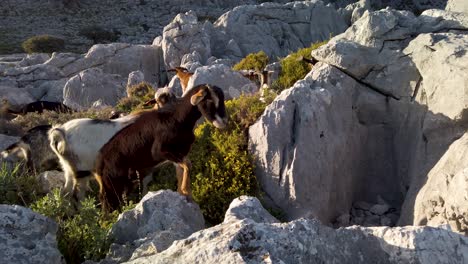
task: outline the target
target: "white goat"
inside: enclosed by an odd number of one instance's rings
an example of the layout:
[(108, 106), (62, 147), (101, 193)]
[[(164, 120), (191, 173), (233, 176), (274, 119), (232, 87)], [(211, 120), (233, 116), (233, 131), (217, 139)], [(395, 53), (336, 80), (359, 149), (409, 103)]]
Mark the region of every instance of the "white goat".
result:
[(82, 199), (85, 193), (82, 188), (79, 193), (76, 192), (78, 187), (84, 183), (82, 182), (77, 185), (77, 181), (81, 179), (88, 181), (99, 151), (104, 144), (106, 143), (119, 131), (132, 123), (135, 115), (127, 116), (111, 120), (101, 120), (85, 118), (71, 120), (61, 125), (55, 126), (49, 131), (50, 146), (57, 155), (61, 166), (65, 174), (65, 184), (61, 194), (68, 195), (72, 194), (77, 200)]

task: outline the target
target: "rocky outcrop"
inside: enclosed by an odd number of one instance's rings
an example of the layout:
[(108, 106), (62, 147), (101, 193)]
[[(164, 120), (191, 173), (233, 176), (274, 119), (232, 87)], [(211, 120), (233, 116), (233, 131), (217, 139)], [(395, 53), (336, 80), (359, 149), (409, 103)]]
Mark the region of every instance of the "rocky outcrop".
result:
[(20, 206), (0, 205), (0, 259), (6, 263), (49, 263), (53, 264), (58, 263), (65, 263), (63, 257), (57, 248), (56, 233), (58, 228), (56, 223), (46, 217), (39, 214), (35, 213), (29, 209)]
[(190, 79), (187, 86), (190, 88), (201, 84), (209, 84), (217, 86), (223, 89), (225, 96), (226, 100), (237, 98), (242, 94), (252, 94), (259, 90), (258, 89), (257, 85), (252, 82), (248, 79), (244, 77), (238, 72), (232, 70), (232, 68), (222, 64), (215, 64), (217, 65), (205, 66), (197, 68), (193, 75)]
[[(154, 255), (136, 259), (128, 263), (269, 263), (420, 263), (463, 263), (468, 261), (468, 257), (465, 253), (468, 249), (468, 238), (443, 229), (439, 229), (428, 227), (403, 227), (399, 228), (377, 227), (372, 228), (352, 227), (335, 230), (325, 226), (314, 220), (299, 219), (288, 223), (257, 222), (244, 215), (244, 219), (240, 219), (226, 221), (221, 224), (195, 233), (186, 239), (174, 242), (167, 250)], [(231, 210), (242, 211), (244, 206), (251, 207), (251, 199), (241, 198), (250, 202), (243, 203), (236, 200), (236, 205), (231, 204)], [(262, 210), (261, 206), (257, 205), (255, 210)]]
[(64, 104), (74, 109), (79, 110), (91, 107), (95, 101), (101, 100), (102, 103), (108, 105), (115, 105), (119, 99), (126, 96), (126, 80), (119, 75), (115, 74), (107, 74), (98, 68), (92, 68), (83, 71), (68, 80), (64, 88)]
[(438, 10), (430, 10), (417, 17), (408, 12), (387, 9), (365, 14), (344, 33), (330, 40), (328, 44), (312, 52), (313, 57), (320, 61), (306, 77), (278, 96), (259, 120), (249, 130), (250, 149), (257, 159), (257, 174), (268, 198), (285, 211), (289, 219), (314, 216), (326, 223), (339, 222), (339, 217), (349, 215), (353, 202), (362, 201), (379, 205), (378, 197), (384, 198), (398, 212), (404, 200), (400, 224), (411, 224), (415, 198), (427, 175), (450, 145), (466, 131), (466, 84), (466, 37), (464, 33), (468, 27), (466, 15)]
[(264, 51), (272, 58), (283, 57), (296, 50), (309, 45), (314, 42), (326, 40), (332, 35), (339, 34), (347, 28), (347, 24), (340, 14), (333, 8), (325, 5), (319, 1), (311, 2), (297, 2), (284, 4), (266, 3), (258, 5), (239, 6), (221, 16), (213, 23), (199, 19), (200, 15), (193, 12), (188, 12), (184, 14), (180, 14), (164, 29), (162, 43), (165, 63), (169, 67), (182, 66), (186, 67), (197, 62), (201, 65), (207, 65), (207, 60), (226, 59), (237, 61), (253, 52)]
[(461, 0), (448, 0), (447, 3), (446, 8), (445, 8), (447, 11), (460, 12), (468, 13), (468, 2)]
[(447, 151), (429, 173), (427, 177), (427, 181), (418, 193), (415, 203), (413, 224), (417, 225), (422, 225), (437, 226), (446, 224), (450, 224), (452, 230), (468, 235), (468, 137), (468, 132), (465, 135), (453, 143)]
[(157, 253), (163, 251), (169, 247), (173, 241), (186, 238), (193, 233), (204, 228), (204, 220), (198, 205), (188, 202), (185, 197), (175, 192), (169, 191), (160, 191), (156, 192), (150, 192), (146, 195), (143, 198), (135, 208), (120, 215), (118, 221), (113, 225), (110, 235), (114, 240), (106, 261), (116, 261), (120, 263), (123, 261)]
[[(138, 44), (151, 42), (154, 37), (161, 34), (164, 27), (179, 13), (195, 10), (204, 20), (215, 20), (223, 13), (229, 9), (242, 4), (255, 4), (262, 1), (248, 0), (227, 1), (223, 0), (199, 0), (187, 2), (182, 0), (168, 1), (153, 0), (137, 1), (121, 1), (103, 0), (98, 3), (90, 0), (69, 1), (29, 0), (5, 0), (0, 2), (0, 23), (3, 27), (3, 37), (0, 41), (0, 46), (5, 47), (6, 51), (16, 51), (21, 50), (21, 42), (30, 37), (41, 34), (47, 34), (62, 37), (66, 42), (67, 50), (76, 50), (82, 52), (95, 43), (92, 39), (86, 37), (87, 33), (97, 28), (101, 35), (110, 35), (107, 40)], [(287, 2), (281, 0), (275, 2)]]
[[(46, 194), (50, 192), (54, 189), (61, 189), (64, 187), (65, 181), (65, 177), (63, 172), (59, 171), (47, 171), (40, 173), (37, 177), (38, 183), (42, 192)], [(87, 188), (83, 186), (82, 188)]]
[(2, 151), (9, 146), (14, 143), (18, 141), (21, 138), (17, 137), (0, 134), (0, 152)]

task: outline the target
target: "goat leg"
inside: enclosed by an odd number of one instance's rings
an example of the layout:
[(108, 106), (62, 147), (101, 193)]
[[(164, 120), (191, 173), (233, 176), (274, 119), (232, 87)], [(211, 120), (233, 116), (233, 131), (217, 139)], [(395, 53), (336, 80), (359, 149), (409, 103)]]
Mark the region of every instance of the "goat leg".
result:
[(176, 169), (178, 184), (178, 192), (190, 198), (192, 197), (191, 190), (190, 174), (191, 163), (189, 159), (188, 158), (184, 158), (182, 162), (178, 163), (177, 164)]

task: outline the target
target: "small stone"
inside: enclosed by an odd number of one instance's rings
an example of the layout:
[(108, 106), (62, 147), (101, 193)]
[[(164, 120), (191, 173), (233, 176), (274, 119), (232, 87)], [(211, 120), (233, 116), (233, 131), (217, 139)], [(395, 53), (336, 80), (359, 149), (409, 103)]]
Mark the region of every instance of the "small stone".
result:
[(377, 215), (382, 215), (386, 213), (389, 209), (389, 205), (385, 204), (377, 204), (373, 206), (370, 209), (371, 212)]

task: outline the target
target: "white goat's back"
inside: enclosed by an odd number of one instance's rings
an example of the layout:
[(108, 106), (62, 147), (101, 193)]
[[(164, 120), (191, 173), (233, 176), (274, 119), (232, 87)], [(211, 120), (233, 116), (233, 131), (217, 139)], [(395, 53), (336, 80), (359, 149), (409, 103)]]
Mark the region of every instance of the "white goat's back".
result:
[(99, 151), (102, 147), (105, 144), (119, 131), (133, 122), (133, 115), (111, 120), (97, 120), (86, 118), (72, 120), (60, 126), (61, 129), (65, 132), (67, 151), (73, 154), (76, 158), (75, 166), (76, 170), (81, 171), (92, 170)]

